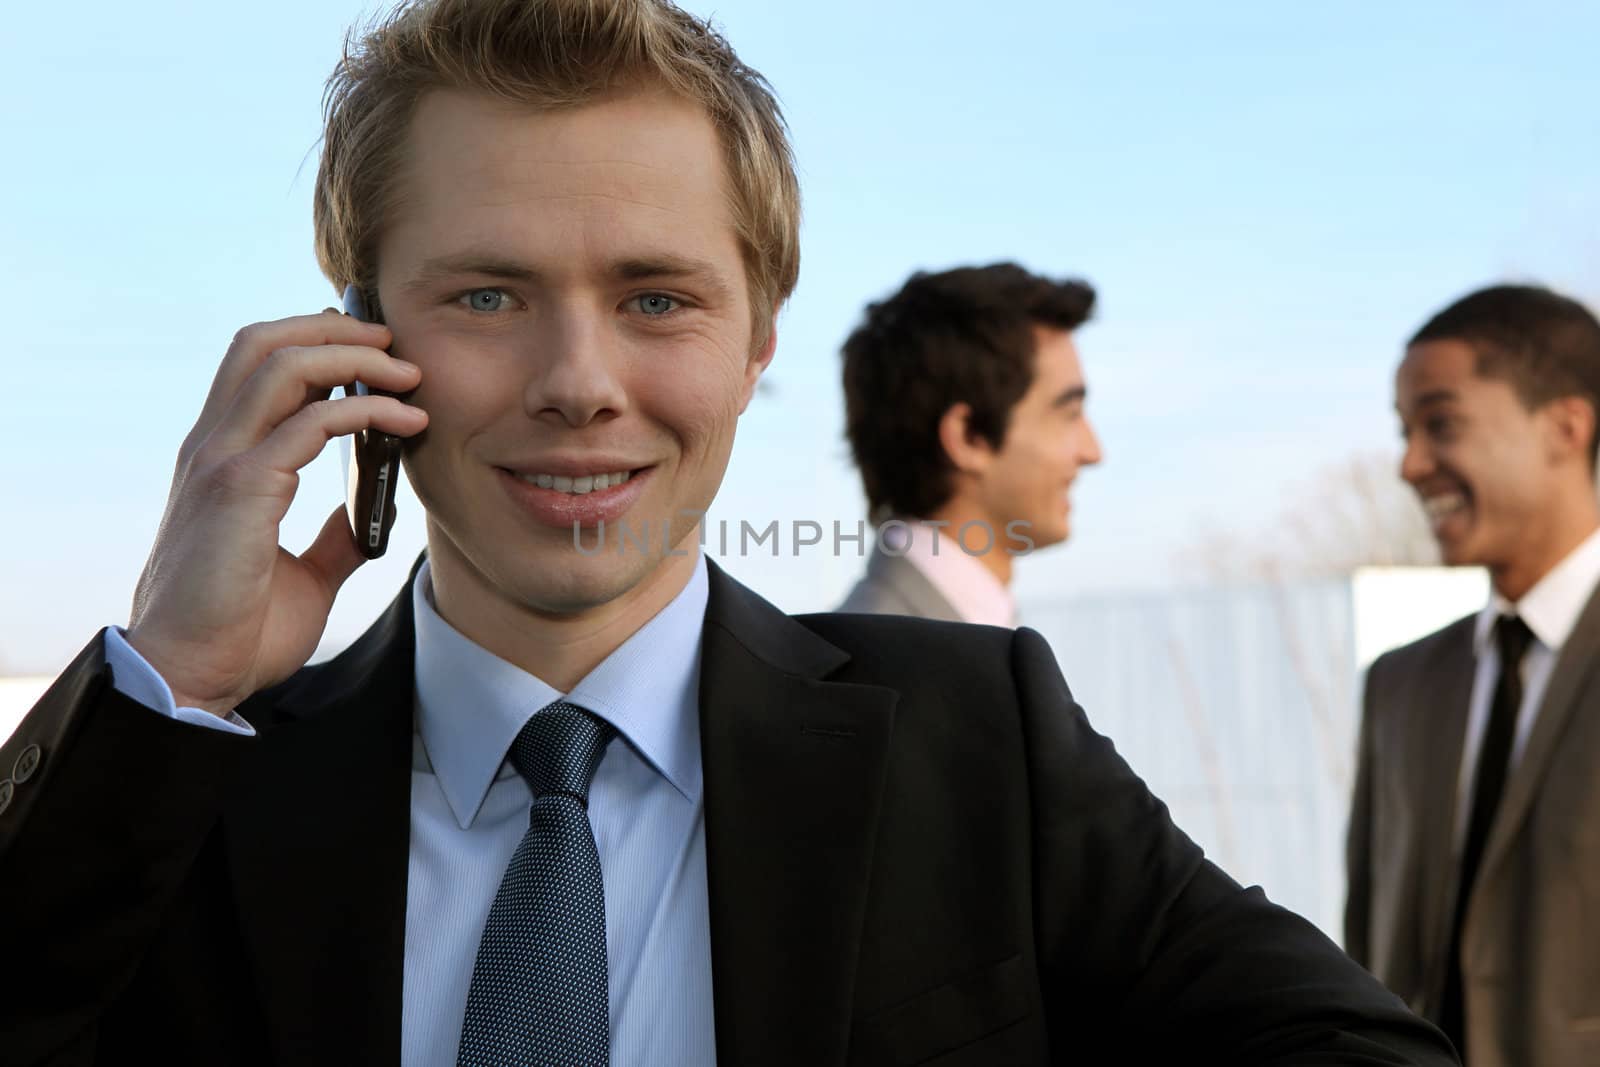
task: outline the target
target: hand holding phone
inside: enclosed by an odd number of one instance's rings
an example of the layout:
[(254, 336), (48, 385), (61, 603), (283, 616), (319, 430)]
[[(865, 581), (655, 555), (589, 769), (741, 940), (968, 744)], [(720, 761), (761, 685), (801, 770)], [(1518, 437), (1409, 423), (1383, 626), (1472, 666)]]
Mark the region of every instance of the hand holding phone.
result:
[[(386, 328), (332, 312), (254, 324), (239, 331), (219, 367), (199, 417), (180, 447), (167, 506), (135, 593), (126, 638), (167, 683), (179, 704), (223, 714), (257, 691), (284, 679), (305, 664), (318, 646), (340, 585), (368, 558), (353, 539), (346, 506), (333, 509), (311, 545), (298, 554), (281, 546), (281, 526), (301, 483), (301, 472), (332, 440), (360, 433), (397, 440), (419, 433), (427, 426), (427, 414), (400, 399), (420, 384), (420, 369), (387, 353), (393, 337)], [(331, 394), (355, 381), (372, 387), (343, 397)]]
[[(394, 503), (401, 464), (401, 438), (374, 428), (356, 431), (352, 438), (348, 452), (344, 457), (347, 489), (346, 506), (350, 527), (358, 548), (367, 559), (375, 559), (384, 555), (396, 514)], [(356, 285), (345, 287), (342, 299), (345, 313), (362, 322), (381, 323), (381, 316)], [(377, 395), (364, 383), (358, 381), (346, 387), (347, 395), (360, 396)]]

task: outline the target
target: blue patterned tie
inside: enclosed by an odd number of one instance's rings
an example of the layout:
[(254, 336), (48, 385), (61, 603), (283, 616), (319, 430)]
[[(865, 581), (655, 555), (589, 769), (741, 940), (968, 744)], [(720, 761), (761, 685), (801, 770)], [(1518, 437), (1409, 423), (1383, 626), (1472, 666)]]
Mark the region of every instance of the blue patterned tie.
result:
[(609, 1064), (609, 1026), (605, 912), (600, 861), (586, 810), (590, 781), (616, 730), (574, 704), (557, 701), (533, 715), (512, 744), (509, 758), (535, 794), (527, 831), (513, 855), (490, 910), (479, 947), (469, 991), (457, 1062), (460, 1067), (536, 1067), (585, 1067)]

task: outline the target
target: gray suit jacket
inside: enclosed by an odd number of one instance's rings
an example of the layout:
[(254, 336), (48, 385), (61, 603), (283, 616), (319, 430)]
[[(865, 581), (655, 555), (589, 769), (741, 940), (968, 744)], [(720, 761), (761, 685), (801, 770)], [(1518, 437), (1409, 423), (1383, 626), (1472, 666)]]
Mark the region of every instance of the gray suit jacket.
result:
[(840, 612), (916, 616), (929, 619), (956, 622), (966, 621), (918, 568), (905, 558), (888, 554), (875, 547), (868, 560), (866, 572), (836, 610)]
[[(1600, 670), (1600, 595), (1587, 604), (1559, 657), (1521, 760), (1507, 782), (1469, 903), (1461, 947), (1467, 1023), (1465, 1058), (1474, 1067), (1591, 1067), (1600, 1063)], [(1447, 944), (1457, 882), (1454, 848), (1459, 773), (1475, 662), (1471, 616), (1377, 660), (1369, 670), (1348, 844), (1347, 950), (1420, 1013), (1437, 1021), (1445, 982)]]

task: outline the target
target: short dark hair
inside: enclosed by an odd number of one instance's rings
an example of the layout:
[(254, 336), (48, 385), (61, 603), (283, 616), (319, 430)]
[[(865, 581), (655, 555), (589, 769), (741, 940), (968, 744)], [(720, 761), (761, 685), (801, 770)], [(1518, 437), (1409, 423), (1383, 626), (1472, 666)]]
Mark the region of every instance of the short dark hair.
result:
[[(1508, 382), (1529, 412), (1561, 397), (1578, 397), (1587, 401), (1600, 418), (1600, 321), (1581, 303), (1539, 286), (1501, 285), (1474, 291), (1433, 316), (1411, 339), (1408, 345), (1445, 340), (1464, 342), (1474, 350), (1478, 375)], [(1595, 465), (1600, 435), (1590, 434), (1589, 459), (1591, 468)]]
[(927, 517), (950, 498), (953, 467), (938, 438), (938, 421), (953, 405), (964, 402), (972, 407), (971, 428), (998, 449), (1003, 444), (1012, 409), (1031, 385), (1035, 370), (1035, 326), (1073, 331), (1090, 318), (1096, 292), (1081, 279), (1055, 280), (1036, 275), (1011, 262), (932, 273), (917, 272), (890, 298), (867, 306), (863, 319), (842, 347), (847, 436), (874, 516)]

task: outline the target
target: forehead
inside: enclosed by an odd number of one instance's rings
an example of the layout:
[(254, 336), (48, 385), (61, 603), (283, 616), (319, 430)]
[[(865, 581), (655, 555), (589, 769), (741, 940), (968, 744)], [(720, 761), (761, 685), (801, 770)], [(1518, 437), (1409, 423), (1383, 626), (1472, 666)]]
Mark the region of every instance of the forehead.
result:
[(1396, 409), (1403, 415), (1446, 405), (1456, 405), (1486, 416), (1500, 412), (1524, 412), (1528, 410), (1510, 381), (1497, 377), (1486, 377), (1479, 373), (1479, 356), (1471, 344), (1456, 340), (1437, 340), (1411, 345), (1396, 374), (1395, 393)]
[(1033, 328), (1035, 349), (1033, 381), (1029, 391), (1057, 393), (1065, 389), (1084, 385), (1084, 377), (1073, 334), (1069, 331), (1035, 324)]
[(669, 252), (738, 257), (739, 250), (727, 194), (721, 145), (711, 118), (698, 105), (664, 91), (645, 87), (574, 107), (536, 109), (465, 91), (436, 90), (420, 100), (410, 126), (391, 209), (380, 243), (385, 269), (391, 266), (388, 253), (441, 255), (456, 247), (500, 247), (520, 258), (543, 256), (579, 266), (583, 256)]
[(1455, 340), (1438, 340), (1418, 343), (1409, 347), (1395, 375), (1396, 400), (1401, 406), (1461, 397), (1480, 387), (1491, 384), (1478, 375), (1476, 353), (1468, 343)]

